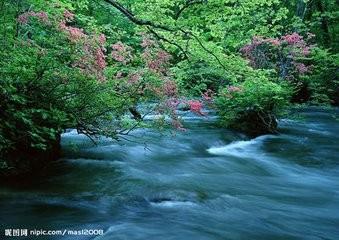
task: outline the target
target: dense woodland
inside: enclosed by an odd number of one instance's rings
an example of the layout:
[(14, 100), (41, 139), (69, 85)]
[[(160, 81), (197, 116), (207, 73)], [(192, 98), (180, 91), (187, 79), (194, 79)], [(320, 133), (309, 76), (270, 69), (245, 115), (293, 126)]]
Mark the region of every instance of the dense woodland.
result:
[[(339, 102), (338, 63), (338, 3), (334, 0), (180, 0), (154, 0), (150, 1), (138, 0), (0, 0), (0, 57), (0, 166), (1, 176), (34, 169), (48, 160), (58, 158), (60, 135), (66, 129), (74, 129), (95, 141), (97, 136), (106, 136), (119, 140), (137, 128), (154, 128), (161, 131), (185, 131), (185, 124), (176, 113), (178, 109), (190, 111), (204, 118), (206, 108), (215, 110), (219, 117), (219, 127), (235, 129), (251, 136), (279, 133), (277, 118), (287, 113), (290, 107), (302, 104), (328, 106), (337, 106)], [(160, 116), (153, 121), (142, 121), (148, 113)], [(138, 108), (147, 105), (146, 111)]]

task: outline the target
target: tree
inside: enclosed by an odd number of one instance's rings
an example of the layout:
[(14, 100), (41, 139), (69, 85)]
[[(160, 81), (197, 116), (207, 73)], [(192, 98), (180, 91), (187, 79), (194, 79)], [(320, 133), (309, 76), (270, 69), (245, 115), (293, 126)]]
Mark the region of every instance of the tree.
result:
[[(15, 6), (7, 2), (3, 7), (5, 12), (6, 28), (13, 30), (5, 35), (6, 44), (1, 50), (1, 57), (10, 61), (1, 61), (0, 95), (2, 100), (0, 107), (1, 111), (0, 138), (1, 143), (0, 156), (3, 168), (18, 170), (29, 170), (33, 167), (40, 166), (41, 162), (58, 157), (60, 135), (64, 129), (72, 128), (94, 140), (96, 136), (104, 135), (116, 139), (128, 133), (133, 129), (143, 124), (141, 120), (144, 116), (137, 112), (135, 107), (138, 103), (146, 101), (154, 101), (158, 103), (150, 111), (156, 111), (165, 114), (172, 111), (167, 103), (175, 98), (176, 92), (175, 86), (169, 77), (168, 66), (170, 55), (159, 47), (155, 40), (148, 39), (146, 35), (139, 38), (139, 44), (144, 45), (137, 49), (114, 39), (109, 40), (115, 44), (109, 44), (105, 35), (101, 33), (95, 25), (84, 24), (86, 19), (80, 19), (74, 14), (57, 1), (44, 6), (38, 4), (30, 6), (30, 1), (26, 1), (27, 6), (21, 2)], [(128, 118), (127, 112), (132, 112), (134, 118)], [(179, 121), (174, 114), (173, 121)]]

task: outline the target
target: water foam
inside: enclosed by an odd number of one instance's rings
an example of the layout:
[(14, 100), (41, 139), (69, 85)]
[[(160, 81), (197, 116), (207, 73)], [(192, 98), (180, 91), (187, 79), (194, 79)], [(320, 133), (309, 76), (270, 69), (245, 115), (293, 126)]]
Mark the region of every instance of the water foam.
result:
[(207, 150), (210, 154), (217, 155), (235, 155), (237, 156), (242, 155), (245, 153), (253, 152), (253, 151), (258, 149), (262, 144), (265, 139), (274, 137), (271, 135), (265, 135), (246, 141), (235, 141), (225, 146), (211, 147)]
[(151, 202), (151, 204), (152, 206), (168, 208), (179, 207), (186, 207), (195, 206), (196, 204), (192, 202), (188, 201), (162, 201), (160, 202)]

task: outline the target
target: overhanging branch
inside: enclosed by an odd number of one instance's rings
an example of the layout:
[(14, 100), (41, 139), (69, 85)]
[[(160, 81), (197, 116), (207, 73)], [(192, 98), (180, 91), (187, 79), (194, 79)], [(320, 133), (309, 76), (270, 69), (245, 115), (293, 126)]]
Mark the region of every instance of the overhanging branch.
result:
[[(146, 26), (151, 33), (155, 35), (162, 40), (167, 42), (178, 47), (184, 54), (185, 52), (185, 57), (187, 57), (187, 55), (185, 51), (180, 45), (161, 36), (156, 32), (155, 33), (154, 29), (152, 33), (152, 28), (160, 29), (165, 31), (172, 32), (180, 32), (186, 35), (186, 36), (190, 36), (191, 39), (195, 39), (202, 48), (205, 51), (209, 54), (213, 56), (221, 67), (226, 71), (226, 68), (218, 57), (218, 56), (208, 49), (207, 49), (199, 38), (199, 37), (194, 34), (190, 31), (182, 29), (175, 27), (168, 26), (156, 23), (151, 21), (138, 18), (129, 10), (121, 4), (115, 0), (103, 0), (118, 10), (124, 15), (132, 22), (138, 25), (142, 26)], [(196, 1), (190, 0), (192, 1), (188, 1), (190, 6), (191, 5), (197, 3), (201, 3), (207, 0), (201, 1)]]
[(159, 34), (154, 30), (150, 27), (147, 27), (148, 30), (158, 39), (168, 43), (175, 46), (176, 47), (182, 52), (183, 56), (183, 58), (189, 60), (189, 59), (187, 52), (189, 51), (184, 50), (180, 45), (175, 42), (172, 41), (164, 37)]
[(103, 0), (107, 3), (111, 5), (118, 10), (123, 14), (131, 21), (136, 24), (142, 26), (150, 26), (155, 28), (160, 29), (167, 31), (175, 31), (171, 27), (155, 23), (151, 21), (137, 18), (134, 14), (122, 5), (116, 1), (114, 0)]
[(179, 9), (175, 15), (174, 19), (177, 19), (175, 20), (179, 19), (180, 15), (188, 8), (193, 5), (197, 4), (201, 4), (207, 2), (207, 0), (187, 0), (184, 6)]

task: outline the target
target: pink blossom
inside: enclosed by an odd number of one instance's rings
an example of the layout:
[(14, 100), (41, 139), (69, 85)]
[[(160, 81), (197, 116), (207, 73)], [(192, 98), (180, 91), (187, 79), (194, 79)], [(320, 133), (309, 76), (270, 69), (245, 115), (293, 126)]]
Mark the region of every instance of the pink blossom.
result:
[(269, 44), (270, 43), (275, 46), (279, 46), (280, 45), (280, 41), (278, 39), (272, 38), (270, 38), (266, 40)]
[(46, 23), (48, 22), (48, 16), (46, 12), (38, 12), (34, 15), (37, 17), (42, 21)]
[(23, 24), (27, 24), (29, 20), (29, 17), (35, 17), (39, 19), (41, 21), (45, 23), (48, 23), (49, 21), (47, 13), (42, 11), (39, 12), (29, 11), (24, 13), (20, 15), (19, 15), (17, 19), (19, 23)]
[(125, 46), (123, 43), (119, 42), (115, 43), (116, 44), (111, 45), (112, 49), (112, 51), (111, 55), (113, 59), (124, 64), (126, 64), (130, 61), (132, 57), (130, 52), (129, 47)]
[(305, 73), (309, 72), (310, 69), (305, 64), (301, 63), (295, 63), (295, 66), (297, 70), (300, 74), (305, 74)]
[(149, 37), (144, 35), (142, 39), (142, 41), (141, 45), (143, 48), (150, 47), (154, 46), (155, 45), (155, 41), (153, 40)]
[(171, 109), (176, 109), (177, 107), (180, 103), (180, 101), (176, 98), (171, 98), (166, 101), (166, 106), (170, 108)]
[(303, 37), (298, 34), (299, 33), (294, 32), (294, 33), (286, 35), (282, 37), (282, 40), (286, 41), (288, 44), (293, 45), (298, 43), (299, 42), (303, 41)]
[(166, 63), (167, 62), (171, 59), (171, 55), (165, 51), (163, 50), (161, 50), (157, 52), (157, 59), (162, 62)]
[(112, 49), (118, 51), (125, 51), (126, 49), (123, 43), (119, 41), (120, 42), (114, 43), (116, 44), (111, 45)]
[(188, 103), (190, 107), (190, 109), (191, 111), (200, 115), (204, 115), (206, 114), (202, 113), (202, 106), (203, 106), (202, 102), (201, 102), (197, 100), (191, 100), (189, 101), (188, 102)]
[(302, 53), (304, 56), (308, 56), (311, 52), (311, 50), (310, 52), (311, 48), (307, 46), (302, 49)]
[(106, 42), (106, 36), (104, 34), (100, 34), (98, 38), (99, 43), (102, 45), (104, 45)]
[(241, 51), (244, 55), (248, 56), (253, 49), (253, 46), (249, 44), (247, 45), (246, 45), (240, 49), (240, 53)]
[(161, 66), (158, 61), (149, 61), (147, 64), (148, 68), (152, 71), (157, 72), (162, 72), (163, 68), (162, 70)]
[(137, 72), (130, 74), (128, 77), (128, 83), (132, 84), (136, 83), (140, 80), (141, 76), (142, 75), (138, 72)]
[[(253, 37), (251, 44), (247, 44), (240, 50), (245, 57), (249, 60), (251, 65), (256, 68), (264, 68), (271, 67), (277, 69), (280, 76), (282, 76), (286, 79), (290, 79), (294, 76), (292, 75), (297, 73), (302, 74), (309, 72), (309, 68), (304, 64), (298, 63), (298, 58), (307, 56), (311, 54), (311, 50), (314, 46), (310, 45), (309, 46), (302, 36), (295, 32), (294, 33), (283, 36), (278, 39), (276, 38), (271, 38)], [(240, 90), (231, 86), (229, 88), (229, 92), (236, 92)], [(292, 60), (292, 64), (287, 64), (285, 63)], [(314, 35), (308, 34), (308, 39)], [(280, 46), (274, 49), (273, 46)], [(270, 45), (263, 45), (267, 43)]]
[(83, 29), (81, 29), (74, 27), (67, 27), (67, 30), (69, 35), (69, 39), (74, 42), (78, 41), (86, 36), (83, 31)]
[(63, 14), (64, 17), (67, 22), (70, 22), (74, 20), (74, 16), (76, 16), (71, 12), (67, 10), (65, 10)]
[(26, 11), (26, 13), (19, 15), (17, 19), (20, 24), (27, 24), (28, 23), (28, 19), (29, 15), (27, 13)]
[(69, 40), (73, 42), (76, 42), (86, 37), (86, 35), (83, 31), (83, 29), (81, 29), (74, 27), (67, 26), (65, 21), (61, 21), (59, 24), (59, 29), (67, 33)]
[(124, 56), (120, 55), (116, 52), (112, 52), (111, 57), (112, 55), (113, 59), (119, 62), (121, 62), (125, 64), (126, 60), (126, 58)]
[(105, 59), (106, 57), (103, 52), (101, 48), (97, 48), (95, 55), (95, 60), (97, 67), (101, 70), (105, 69), (106, 65), (107, 65)]
[(175, 82), (173, 81), (169, 80), (165, 82), (163, 86), (163, 91), (166, 96), (175, 96), (177, 93), (177, 87)]
[(80, 58), (76, 60), (73, 64), (73, 66), (79, 68), (83, 73), (88, 75), (95, 76), (99, 82), (105, 82), (106, 78), (104, 73), (104, 69), (105, 69), (107, 64), (105, 59), (106, 57), (103, 49), (99, 46), (97, 46), (95, 39), (85, 38), (83, 42), (79, 42), (82, 46), (82, 50), (83, 50)]
[(67, 30), (66, 22), (65, 21), (61, 21), (58, 26), (59, 26), (60, 30)]
[(142, 56), (146, 61), (147, 67), (152, 71), (156, 73), (165, 73), (166, 71), (166, 67), (169, 63), (170, 58), (171, 60), (171, 55), (166, 52), (167, 51), (162, 50), (158, 50), (155, 54), (150, 51), (150, 49), (146, 49), (143, 54)]

